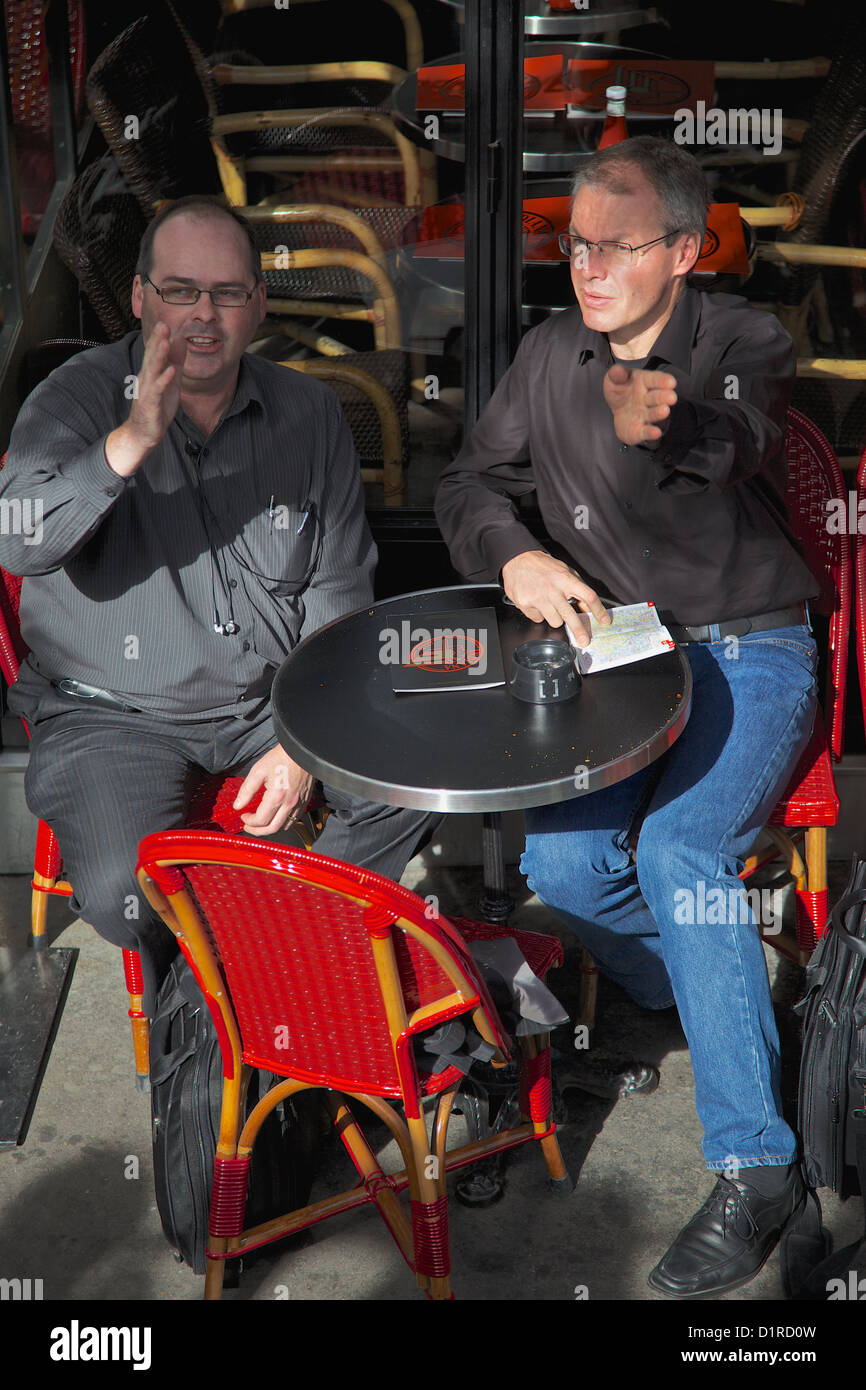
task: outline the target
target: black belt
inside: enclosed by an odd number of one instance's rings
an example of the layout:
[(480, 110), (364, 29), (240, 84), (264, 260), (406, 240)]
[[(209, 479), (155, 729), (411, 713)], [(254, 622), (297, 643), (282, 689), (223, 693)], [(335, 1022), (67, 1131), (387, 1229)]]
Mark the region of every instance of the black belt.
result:
[(65, 694), (85, 702), (94, 707), (110, 709), (126, 713), (138, 713), (143, 712), (140, 708), (129, 704), (119, 697), (106, 690), (88, 685), (69, 678), (51, 682), (55, 687)]
[(702, 625), (681, 625), (671, 622), (665, 623), (674, 640), (681, 644), (693, 642), (710, 642), (731, 636), (738, 637), (751, 633), (804, 624), (807, 620), (805, 603), (800, 603), (785, 608), (734, 620), (721, 620), (717, 623)]

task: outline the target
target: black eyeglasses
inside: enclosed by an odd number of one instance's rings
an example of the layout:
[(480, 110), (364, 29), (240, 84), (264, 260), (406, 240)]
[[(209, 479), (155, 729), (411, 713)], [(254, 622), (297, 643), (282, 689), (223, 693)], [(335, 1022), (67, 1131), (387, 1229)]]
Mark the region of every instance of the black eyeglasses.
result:
[(593, 242), (581, 237), (573, 236), (569, 233), (560, 233), (557, 238), (559, 247), (563, 255), (570, 260), (576, 260), (583, 265), (587, 264), (590, 251), (596, 249), (605, 263), (616, 267), (626, 267), (631, 265), (637, 253), (679, 234), (680, 229), (675, 229), (653, 240), (636, 247), (614, 241)]
[(166, 304), (190, 306), (197, 303), (202, 294), (209, 295), (214, 306), (219, 307), (245, 307), (256, 291), (247, 291), (240, 287), (218, 287), (211, 290), (190, 286), (175, 286), (162, 289), (156, 286), (148, 275), (142, 277), (143, 282), (150, 285)]

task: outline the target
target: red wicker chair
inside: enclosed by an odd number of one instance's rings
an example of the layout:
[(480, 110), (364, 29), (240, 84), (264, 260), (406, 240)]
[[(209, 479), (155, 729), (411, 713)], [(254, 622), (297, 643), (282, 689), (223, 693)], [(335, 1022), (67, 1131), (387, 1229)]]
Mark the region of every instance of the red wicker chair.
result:
[(857, 528), (855, 536), (854, 583), (855, 601), (855, 635), (860, 692), (863, 718), (866, 727), (866, 520), (861, 531), (860, 516), (866, 517), (866, 447), (864, 447), (860, 460), (857, 476)]
[[(211, 1202), (205, 1298), (220, 1298), (225, 1261), (341, 1212), (372, 1201), (420, 1283), (431, 1298), (450, 1298), (446, 1172), (529, 1140), (539, 1140), (552, 1180), (570, 1187), (552, 1121), (549, 1035), (520, 1039), (519, 1089), (522, 1123), (446, 1154), (447, 1121), (464, 1073), (454, 1064), (431, 1076), (417, 1067), (412, 1040), (462, 1015), (493, 1048), (492, 1066), (509, 1060), (509, 1042), (466, 943), (474, 937), (514, 937), (539, 977), (563, 958), (557, 939), (443, 916), (431, 921), (426, 901), (377, 874), (316, 855), (242, 838), (170, 831), (145, 837), (140, 846), (139, 883), (174, 933), (200, 984), (217, 1028), (223, 1059), (223, 1096)], [(263, 1119), (282, 1099), (310, 1088), (324, 1088), (335, 1126), (360, 1177), (354, 1187), (254, 1228), (243, 1229), (250, 1158)], [(405, 1167), (397, 1174), (384, 1173), (350, 1108), (351, 1099), (366, 1105), (387, 1126), (399, 1146)], [(242, 1124), (242, 1094), (251, 1066), (282, 1076)], [(430, 1138), (421, 1103), (439, 1097)], [(411, 1219), (396, 1198), (408, 1186)]]
[[(819, 598), (811, 602), (811, 609), (829, 619), (827, 680), (822, 714), (788, 787), (769, 820), (767, 830), (776, 845), (772, 855), (755, 855), (747, 861), (742, 877), (780, 853), (784, 857), (796, 882), (796, 942), (783, 934), (766, 936), (767, 942), (805, 965), (824, 929), (830, 911), (827, 872), (827, 828), (838, 822), (839, 803), (832, 768), (842, 755), (851, 605), (851, 544), (847, 526), (831, 527), (829, 501), (841, 501), (847, 519), (847, 492), (839, 464), (826, 438), (805, 416), (791, 408), (788, 417), (787, 450), (789, 468), (787, 502), (792, 527), (803, 548), (807, 563), (822, 587)], [(805, 862), (797, 851), (789, 831), (796, 828), (805, 841)]]

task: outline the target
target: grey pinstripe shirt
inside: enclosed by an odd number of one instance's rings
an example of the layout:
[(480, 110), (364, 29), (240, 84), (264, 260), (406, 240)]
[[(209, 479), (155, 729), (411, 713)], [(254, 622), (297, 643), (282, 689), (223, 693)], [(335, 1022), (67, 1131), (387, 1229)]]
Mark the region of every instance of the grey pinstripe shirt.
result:
[[(301, 637), (371, 599), (376, 550), (366, 522), (358, 458), (337, 397), (324, 384), (254, 355), (243, 355), (234, 399), (208, 441), (180, 410), (164, 439), (131, 479), (119, 478), (105, 463), (104, 439), (129, 416), (129, 395), (144, 355), (140, 334), (81, 354), (51, 374), (29, 397), (18, 416), (0, 479), (0, 565), (24, 577), (20, 616), (32, 668), (51, 679), (71, 677), (125, 696), (132, 705), (173, 720), (245, 713), (260, 707), (272, 670)], [(237, 622), (237, 635), (218, 635), (214, 622)]]

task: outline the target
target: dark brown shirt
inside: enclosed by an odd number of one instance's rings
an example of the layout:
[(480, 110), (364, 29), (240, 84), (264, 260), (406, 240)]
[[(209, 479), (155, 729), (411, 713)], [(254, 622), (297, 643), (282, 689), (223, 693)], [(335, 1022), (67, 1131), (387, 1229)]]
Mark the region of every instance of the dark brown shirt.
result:
[(801, 556), (786, 513), (785, 420), (795, 372), (794, 346), (776, 318), (733, 295), (704, 293), (687, 288), (645, 362), (646, 370), (666, 370), (676, 378), (678, 398), (657, 446), (626, 446), (617, 439), (601, 385), (613, 359), (607, 337), (586, 327), (576, 304), (528, 332), (467, 443), (441, 476), (435, 510), (455, 567), (470, 580), (495, 580), (509, 558), (542, 546), (518, 516), (515, 500), (535, 490), (552, 551), (568, 561), (608, 602), (629, 603), (651, 599), (671, 622), (701, 624), (753, 615), (815, 596), (820, 589)]

